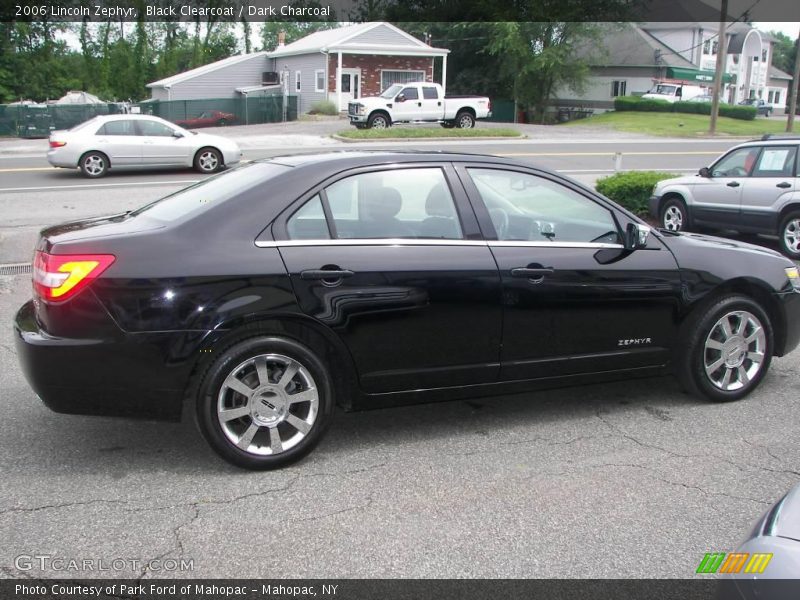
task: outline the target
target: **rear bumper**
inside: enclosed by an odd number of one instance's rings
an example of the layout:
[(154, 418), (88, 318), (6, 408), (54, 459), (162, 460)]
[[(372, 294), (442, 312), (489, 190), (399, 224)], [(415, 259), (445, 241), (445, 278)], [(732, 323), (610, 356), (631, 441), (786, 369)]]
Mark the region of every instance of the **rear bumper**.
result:
[(792, 291), (779, 293), (775, 295), (778, 300), (782, 318), (785, 326), (785, 332), (782, 344), (775, 348), (775, 355), (782, 356), (791, 352), (800, 345), (800, 292)]
[[(184, 386), (186, 379), (184, 369), (171, 373), (160, 351), (157, 334), (122, 334), (116, 339), (72, 339), (52, 336), (42, 329), (37, 321), (31, 300), (19, 309), (14, 322), (14, 339), (18, 358), (24, 374), (31, 387), (48, 408), (58, 413), (146, 418), (165, 420), (180, 420)], [(176, 386), (164, 385), (173, 380)]]
[(72, 168), (77, 168), (77, 159), (59, 148), (50, 150), (47, 153), (47, 159), (50, 165), (55, 167)]

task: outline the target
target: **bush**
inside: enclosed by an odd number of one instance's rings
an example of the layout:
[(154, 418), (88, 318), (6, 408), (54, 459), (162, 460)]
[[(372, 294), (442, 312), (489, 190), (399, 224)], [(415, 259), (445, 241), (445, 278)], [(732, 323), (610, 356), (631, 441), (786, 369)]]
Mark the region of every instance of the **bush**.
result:
[(308, 114), (318, 114), (335, 116), (339, 113), (334, 102), (327, 100), (321, 100), (312, 103)]
[[(680, 101), (673, 103), (658, 99), (645, 99), (633, 96), (616, 97), (614, 103), (615, 110), (620, 111), (655, 112), (669, 112), (710, 115), (711, 111), (711, 103), (702, 102)], [(756, 109), (751, 106), (720, 104), (719, 111), (720, 116), (743, 120), (753, 120), (756, 116)]]
[(637, 215), (646, 215), (648, 211), (648, 201), (656, 182), (677, 176), (669, 173), (650, 171), (618, 173), (598, 180), (595, 186), (596, 190)]

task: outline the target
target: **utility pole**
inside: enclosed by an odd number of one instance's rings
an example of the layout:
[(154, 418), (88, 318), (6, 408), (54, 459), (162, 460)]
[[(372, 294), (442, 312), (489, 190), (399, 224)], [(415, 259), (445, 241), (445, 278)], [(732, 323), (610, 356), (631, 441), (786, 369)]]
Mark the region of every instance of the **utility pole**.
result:
[(720, 99), (720, 94), (727, 56), (727, 48), (726, 25), (728, 0), (721, 0), (720, 19), (718, 37), (718, 49), (714, 81), (709, 134), (715, 135), (718, 116)]
[(795, 114), (798, 105), (797, 98), (800, 85), (800, 33), (795, 43), (795, 59), (791, 89), (792, 94), (790, 103), (788, 119), (787, 120), (786, 132), (792, 133), (795, 118)]

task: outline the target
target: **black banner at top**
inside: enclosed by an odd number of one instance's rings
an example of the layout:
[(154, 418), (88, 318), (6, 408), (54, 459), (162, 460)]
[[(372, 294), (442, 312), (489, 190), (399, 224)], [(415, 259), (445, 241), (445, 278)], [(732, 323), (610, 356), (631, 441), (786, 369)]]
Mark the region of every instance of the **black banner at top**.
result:
[[(651, 22), (720, 22), (722, 0), (5, 0), (0, 9), (0, 21), (85, 21), (90, 22), (119, 21), (252, 21), (320, 21), (361, 22), (366, 21), (429, 22), (499, 21), (580, 22), (642, 21)], [(800, 22), (800, 2), (793, 0), (728, 0), (727, 21), (765, 21)]]

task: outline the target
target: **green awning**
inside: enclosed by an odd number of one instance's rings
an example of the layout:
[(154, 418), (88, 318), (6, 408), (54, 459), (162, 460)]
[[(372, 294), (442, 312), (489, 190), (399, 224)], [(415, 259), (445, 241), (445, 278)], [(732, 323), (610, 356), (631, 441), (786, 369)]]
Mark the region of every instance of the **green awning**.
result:
[[(711, 83), (714, 81), (715, 71), (675, 67), (667, 67), (667, 78), (700, 83)], [(735, 83), (735, 75), (725, 73), (723, 76), (723, 83)]]

